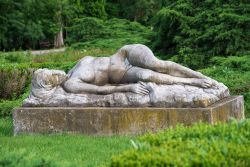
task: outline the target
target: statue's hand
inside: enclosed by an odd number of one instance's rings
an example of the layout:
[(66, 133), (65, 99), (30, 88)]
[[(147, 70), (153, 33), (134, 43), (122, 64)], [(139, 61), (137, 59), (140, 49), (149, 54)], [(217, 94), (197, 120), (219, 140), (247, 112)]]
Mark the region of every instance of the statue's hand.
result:
[(193, 79), (193, 83), (192, 84), (199, 87), (205, 88), (209, 88), (215, 85), (216, 84), (213, 80), (209, 79)]
[(137, 82), (139, 83), (133, 84), (131, 86), (131, 92), (133, 92), (141, 95), (145, 95), (149, 94), (149, 90), (147, 90), (146, 85), (146, 84), (142, 82)]

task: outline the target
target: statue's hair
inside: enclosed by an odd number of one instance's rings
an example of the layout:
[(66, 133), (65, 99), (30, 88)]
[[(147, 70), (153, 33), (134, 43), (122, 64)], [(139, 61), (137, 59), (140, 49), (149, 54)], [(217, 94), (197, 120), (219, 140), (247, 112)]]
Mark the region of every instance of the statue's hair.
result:
[[(54, 77), (56, 76), (54, 74), (59, 71), (57, 70), (50, 70), (46, 68), (42, 69), (39, 69), (37, 70), (33, 73), (32, 84), (31, 96), (34, 96), (38, 98), (45, 99), (49, 98), (55, 91), (58, 85), (58, 77)], [(63, 71), (62, 74), (64, 73)]]

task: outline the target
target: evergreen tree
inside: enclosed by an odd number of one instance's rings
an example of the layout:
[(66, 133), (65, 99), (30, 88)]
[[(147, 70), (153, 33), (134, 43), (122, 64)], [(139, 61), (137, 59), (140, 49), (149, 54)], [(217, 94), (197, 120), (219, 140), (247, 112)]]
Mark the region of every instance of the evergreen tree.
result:
[(196, 0), (170, 0), (164, 5), (168, 6), (159, 11), (153, 21), (154, 29), (157, 32), (152, 41), (154, 46), (155, 50), (161, 50), (162, 53), (171, 55), (178, 54), (178, 61), (186, 64), (194, 68), (202, 67), (210, 57), (217, 55), (227, 56), (234, 55), (238, 55), (250, 50), (250, 4), (248, 0), (204, 0), (200, 1)]

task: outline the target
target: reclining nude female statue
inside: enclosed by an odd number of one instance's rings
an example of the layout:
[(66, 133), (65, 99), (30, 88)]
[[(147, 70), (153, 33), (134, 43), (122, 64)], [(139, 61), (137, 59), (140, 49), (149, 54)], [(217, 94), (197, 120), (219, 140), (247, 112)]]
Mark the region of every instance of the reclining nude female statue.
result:
[[(227, 87), (220, 83), (200, 73), (170, 61), (165, 61), (157, 59), (152, 52), (147, 46), (140, 44), (135, 44), (131, 45), (125, 45), (110, 57), (95, 57), (87, 56), (83, 58), (66, 74), (62, 71), (58, 70), (39, 69), (33, 74), (32, 87), (30, 96), (23, 104), (27, 106), (58, 106), (68, 104), (70, 107), (72, 103), (82, 106), (104, 106), (113, 105), (117, 106), (114, 101), (116, 93), (125, 94), (127, 100), (131, 100), (136, 94), (141, 96), (150, 95), (146, 101), (153, 101), (160, 102), (165, 101), (167, 105), (178, 101), (181, 97), (183, 101), (191, 101), (193, 105), (197, 98), (202, 100), (209, 104), (229, 95)], [(119, 105), (124, 103), (124, 98), (120, 100)], [(143, 100), (137, 99), (138, 103)], [(92, 95), (98, 95), (93, 98)], [(113, 95), (112, 99), (109, 95)], [(100, 100), (103, 103), (99, 104)], [(129, 92), (134, 95), (128, 94)], [(188, 102), (184, 104), (190, 104)], [(89, 104), (93, 102), (94, 104)]]
[[(110, 57), (106, 57), (96, 58), (88, 56), (81, 59), (75, 67), (69, 72), (66, 80), (63, 85), (63, 86), (67, 92), (76, 93), (110, 94), (116, 92), (132, 92), (140, 94), (148, 94), (149, 91), (143, 82), (152, 82), (158, 84), (187, 84), (206, 88), (212, 86), (215, 82), (201, 74), (190, 69), (173, 62), (160, 60), (156, 58), (152, 52), (147, 46), (140, 44), (135, 44), (133, 45), (127, 45), (118, 50), (119, 51)], [(108, 85), (106, 84), (123, 84), (121, 85)], [(128, 84), (130, 83), (138, 83), (136, 84)]]

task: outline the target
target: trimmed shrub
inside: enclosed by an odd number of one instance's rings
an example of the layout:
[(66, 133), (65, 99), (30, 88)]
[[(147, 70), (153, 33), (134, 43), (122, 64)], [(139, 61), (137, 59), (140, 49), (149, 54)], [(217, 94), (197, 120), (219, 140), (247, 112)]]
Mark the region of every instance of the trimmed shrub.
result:
[(0, 99), (14, 99), (18, 97), (22, 94), (24, 89), (28, 84), (29, 80), (30, 81), (32, 74), (32, 70), (29, 70), (27, 67), (23, 66), (10, 65), (7, 65), (0, 67)]
[(132, 141), (134, 148), (125, 152), (120, 155), (113, 157), (112, 161), (110, 166), (114, 167), (147, 166), (153, 167), (160, 166), (233, 166), (246, 167), (250, 165), (250, 160), (249, 156), (250, 152), (249, 140), (250, 136), (249, 130), (250, 126), (250, 120), (244, 120), (239, 122), (233, 121), (228, 124), (220, 124), (215, 126), (203, 124), (198, 124), (192, 127), (187, 128), (183, 126), (178, 126), (156, 134), (148, 134), (141, 137), (136, 142)]
[(12, 105), (12, 103), (15, 104), (15, 99), (17, 99), (24, 93), (26, 88), (27, 88), (31, 81), (33, 71), (38, 67), (40, 67), (36, 64), (33, 65), (33, 66), (29, 63), (23, 63), (19, 64), (5, 64), (0, 66), (0, 100), (3, 99), (11, 100), (5, 104), (1, 104), (4, 109), (3, 108), (4, 112), (8, 107)]

